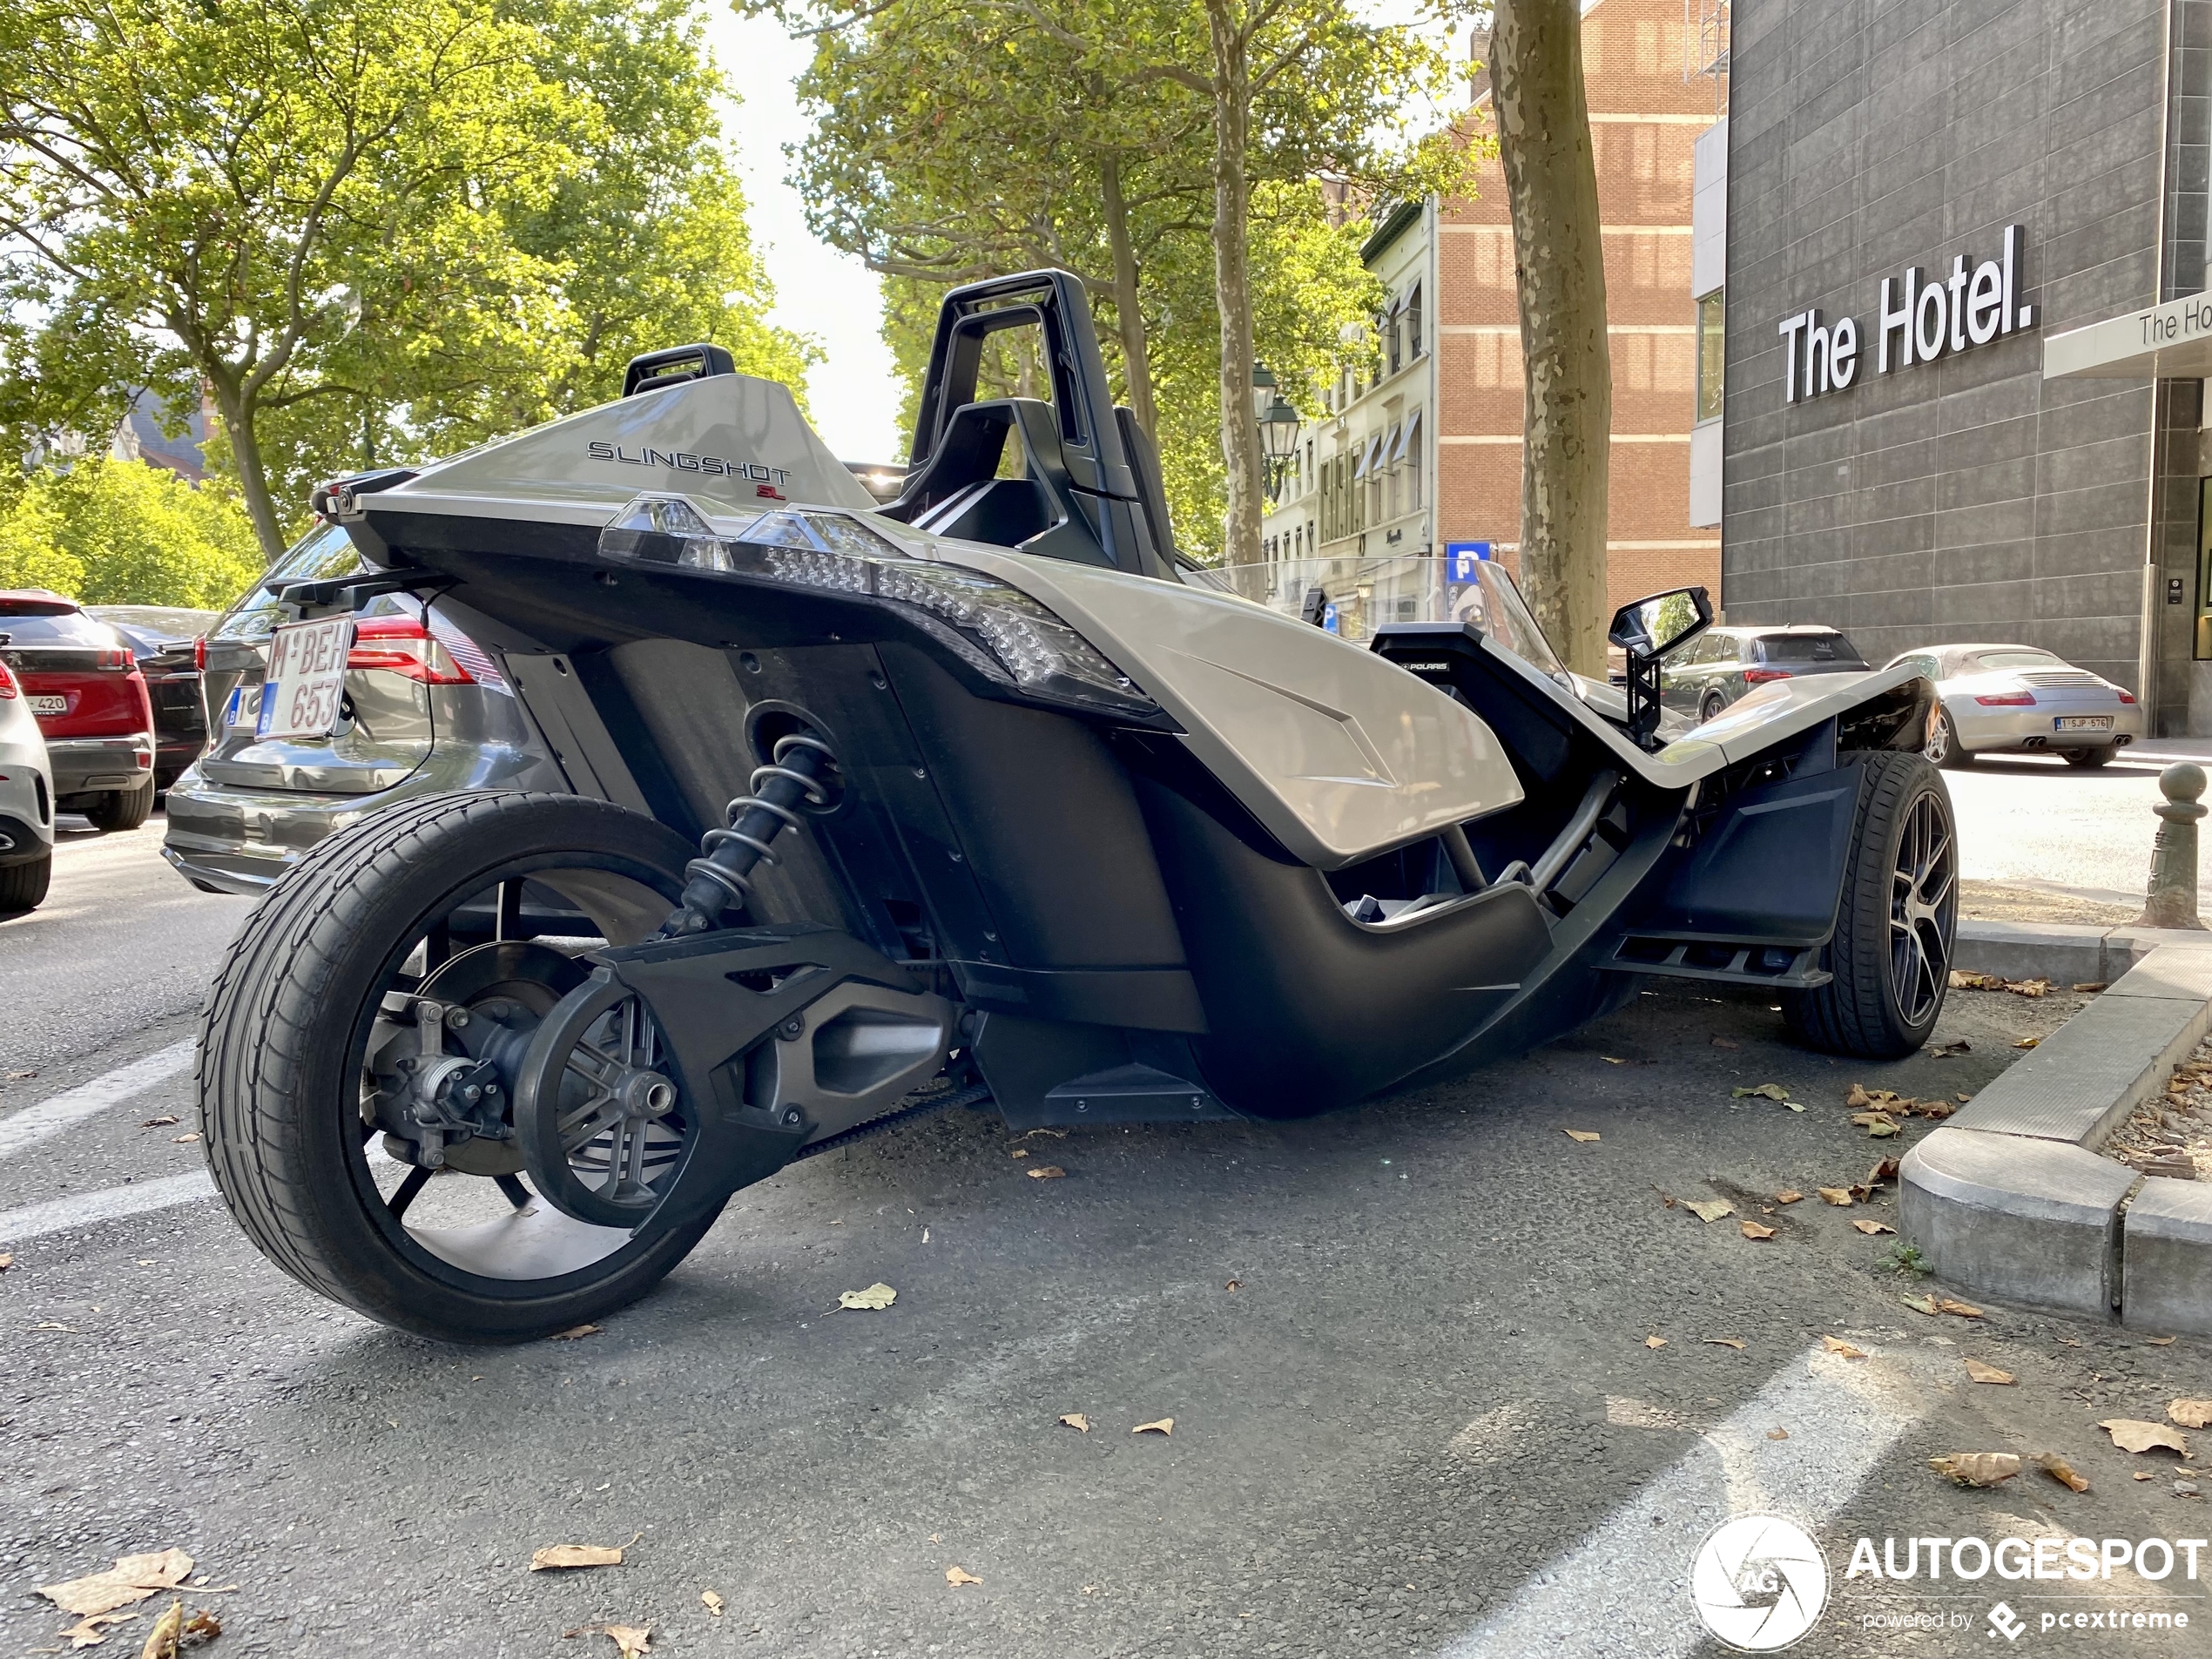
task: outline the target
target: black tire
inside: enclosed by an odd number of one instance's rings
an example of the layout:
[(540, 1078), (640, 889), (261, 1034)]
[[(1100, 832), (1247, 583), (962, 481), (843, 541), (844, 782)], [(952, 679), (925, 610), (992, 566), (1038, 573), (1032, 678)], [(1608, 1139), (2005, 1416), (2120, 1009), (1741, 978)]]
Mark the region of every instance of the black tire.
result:
[(1942, 1010), (1955, 936), (1958, 892), (1955, 824), (1941, 775), (1920, 754), (1878, 751), (1849, 759), (1862, 773), (1834, 935), (1825, 955), (1831, 982), (1812, 990), (1784, 992), (1782, 1003), (1785, 1024), (1797, 1039), (1817, 1049), (1866, 1059), (1898, 1059), (1925, 1043)]
[(437, 1339), (491, 1343), (523, 1341), (584, 1322), (641, 1297), (684, 1259), (720, 1208), (684, 1224), (579, 1239), (559, 1231), (577, 1226), (515, 1184), (523, 1221), (581, 1264), (550, 1278), (472, 1271), (425, 1246), (463, 1233), (425, 1231), (401, 1220), (407, 1202), (381, 1194), (368, 1160), (360, 1105), (364, 1059), (379, 1002), (427, 925), (499, 879), (550, 880), (579, 868), (620, 883), (631, 936), (649, 931), (635, 914), (678, 894), (692, 845), (657, 822), (604, 802), (555, 795), (480, 792), (433, 796), (391, 809), (327, 839), (256, 904), (228, 951), (203, 1013), (197, 1081), (208, 1165), (232, 1213), (261, 1253), (302, 1284), (376, 1320)]
[(0, 913), (18, 914), (35, 909), (47, 896), (51, 882), (52, 859), (51, 850), (36, 860), (0, 869)]
[(1717, 690), (1708, 692), (1701, 704), (1700, 713), (1700, 724), (1708, 722), (1718, 717), (1728, 706), (1727, 700)]
[(1946, 769), (1964, 769), (1971, 765), (1973, 756), (1959, 741), (1947, 711), (1939, 705), (1930, 724), (1928, 740), (1921, 753), (1932, 765)]
[(144, 784), (126, 789), (106, 792), (98, 796), (84, 813), (96, 828), (105, 833), (128, 832), (142, 826), (152, 813), (155, 800), (155, 789), (150, 777)]
[(2109, 745), (2099, 745), (2093, 747), (2064, 751), (2064, 759), (2069, 766), (2080, 769), (2097, 769), (2107, 765), (2114, 756), (2114, 748)]

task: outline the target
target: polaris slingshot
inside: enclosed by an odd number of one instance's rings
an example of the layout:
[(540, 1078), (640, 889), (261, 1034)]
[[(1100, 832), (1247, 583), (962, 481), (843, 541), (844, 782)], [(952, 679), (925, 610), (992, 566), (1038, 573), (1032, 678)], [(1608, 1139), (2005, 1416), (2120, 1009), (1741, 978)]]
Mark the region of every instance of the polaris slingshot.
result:
[[(794, 1160), (948, 1105), (992, 1103), (1015, 1127), (1307, 1116), (1539, 1045), (1617, 1007), (1650, 974), (1757, 988), (1802, 1041), (1835, 1053), (1894, 1057), (1925, 1041), (1943, 1002), (1957, 907), (1952, 808), (1923, 756), (1932, 691), (1910, 669), (1774, 682), (1693, 729), (1658, 710), (1658, 659), (1711, 622), (1702, 589), (1655, 597), (1615, 618), (1625, 689), (1566, 672), (1501, 570), (1487, 570), (1471, 621), (1382, 627), (1366, 649), (1201, 582), (1177, 558), (1150, 442), (1110, 398), (1081, 283), (1049, 271), (955, 290), (942, 306), (904, 494), (880, 506), (813, 435), (785, 387), (736, 374), (717, 347), (685, 347), (635, 361), (617, 401), (437, 463), (327, 483), (315, 502), (361, 549), (363, 573), (288, 585), (260, 718), (274, 732), (336, 730), (355, 609), (378, 593), (410, 593), (496, 655), (573, 792), (462, 792), (415, 800), (334, 833), (260, 901), (222, 967), (205, 1016), (199, 1086), (210, 1165), (233, 1215), (264, 1253), (305, 1284), (378, 1320), (446, 1339), (514, 1341), (571, 1326), (639, 1296), (684, 1258), (733, 1193)], [(1050, 399), (978, 396), (984, 351), (1011, 328), (1040, 341)]]

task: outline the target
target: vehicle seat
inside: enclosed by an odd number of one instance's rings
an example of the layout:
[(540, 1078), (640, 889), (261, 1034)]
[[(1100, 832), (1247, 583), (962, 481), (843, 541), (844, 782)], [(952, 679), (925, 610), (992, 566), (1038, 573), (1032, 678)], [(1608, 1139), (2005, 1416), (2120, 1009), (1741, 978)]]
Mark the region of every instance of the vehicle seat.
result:
[[(1002, 398), (969, 403), (955, 410), (934, 453), (902, 493), (895, 515), (927, 532), (1007, 547), (1032, 555), (1112, 567), (1063, 459), (1056, 416), (1050, 404), (1031, 398)], [(1009, 434), (1019, 435), (1025, 476), (999, 476)]]

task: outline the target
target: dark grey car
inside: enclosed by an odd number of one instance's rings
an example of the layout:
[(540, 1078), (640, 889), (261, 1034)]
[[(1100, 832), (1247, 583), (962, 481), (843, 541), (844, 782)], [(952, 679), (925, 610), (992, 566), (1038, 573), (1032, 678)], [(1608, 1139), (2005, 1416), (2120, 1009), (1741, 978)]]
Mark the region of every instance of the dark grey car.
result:
[[(168, 790), (164, 855), (190, 880), (205, 890), (253, 894), (265, 889), (326, 835), (362, 817), (420, 794), (475, 788), (569, 790), (567, 781), (493, 658), (429, 606), (404, 595), (379, 595), (360, 611), (336, 731), (313, 739), (262, 738), (257, 729), (267, 641), (287, 614), (265, 584), (228, 610), (207, 636), (204, 679), (209, 748)], [(358, 556), (341, 529), (324, 525), (303, 539), (269, 572), (269, 584), (349, 576), (360, 570)]]
[(1831, 627), (1803, 624), (1776, 627), (1713, 627), (1662, 664), (1662, 705), (1702, 724), (1760, 685), (1811, 674), (1867, 671), (1871, 666), (1847, 637)]

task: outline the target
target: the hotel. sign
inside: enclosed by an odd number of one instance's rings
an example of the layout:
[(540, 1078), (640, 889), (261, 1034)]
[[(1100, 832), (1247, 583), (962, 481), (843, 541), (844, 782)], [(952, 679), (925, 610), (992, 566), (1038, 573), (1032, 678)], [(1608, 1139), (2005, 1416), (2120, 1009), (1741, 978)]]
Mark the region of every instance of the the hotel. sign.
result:
[[(1916, 266), (1880, 282), (1875, 335), (1875, 372), (1882, 374), (1934, 361), (2031, 327), (2035, 308), (2019, 300), (2018, 274), (2023, 228), (2015, 225), (2004, 230), (2000, 257), (1971, 265), (1966, 253), (1955, 255), (1949, 278), (1932, 280)], [(1817, 308), (1785, 319), (1777, 326), (1785, 350), (1784, 402), (1846, 389), (1858, 376), (1861, 347), (1858, 322), (1848, 314), (1826, 324)]]
[(2212, 295), (2200, 293), (2046, 338), (2044, 361), (2044, 377), (2198, 379), (2212, 374)]

